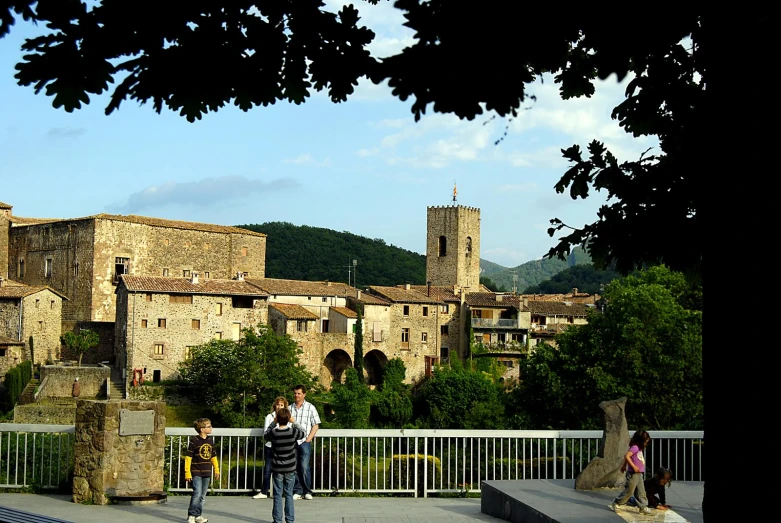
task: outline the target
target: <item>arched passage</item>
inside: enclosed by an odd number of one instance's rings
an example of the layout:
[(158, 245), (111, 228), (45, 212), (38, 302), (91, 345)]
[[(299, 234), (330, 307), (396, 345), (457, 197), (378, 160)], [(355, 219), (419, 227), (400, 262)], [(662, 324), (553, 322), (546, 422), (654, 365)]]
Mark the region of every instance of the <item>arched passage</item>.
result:
[(324, 385), (329, 386), (333, 381), (344, 382), (344, 371), (348, 368), (352, 366), (352, 361), (348, 353), (341, 349), (334, 349), (326, 357), (323, 364), (323, 372), (321, 372), (321, 381), (325, 381)]
[(366, 376), (366, 383), (369, 385), (380, 385), (382, 377), (382, 369), (387, 364), (388, 358), (381, 350), (370, 350), (364, 357), (364, 369)]

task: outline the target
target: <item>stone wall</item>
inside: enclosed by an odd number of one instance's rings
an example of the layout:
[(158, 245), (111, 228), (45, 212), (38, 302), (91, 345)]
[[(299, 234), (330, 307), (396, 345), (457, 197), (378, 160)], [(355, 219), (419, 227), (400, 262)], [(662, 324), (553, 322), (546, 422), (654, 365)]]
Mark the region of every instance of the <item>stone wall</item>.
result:
[(30, 404), (18, 405), (14, 406), (14, 423), (27, 424), (55, 424), (74, 425), (76, 416), (76, 405), (44, 405), (33, 403)]
[[(153, 381), (157, 370), (161, 381), (178, 377), (178, 366), (187, 356), (187, 351), (196, 346), (205, 344), (216, 338), (231, 339), (236, 325), (241, 329), (254, 327), (268, 321), (268, 309), (266, 300), (256, 300), (256, 306), (250, 308), (233, 307), (232, 296), (210, 295), (192, 295), (193, 303), (170, 303), (170, 295), (165, 293), (128, 293), (123, 285), (118, 292), (118, 320), (115, 326), (117, 367), (126, 369), (128, 385), (133, 381), (133, 369), (139, 368), (144, 371), (145, 380)], [(156, 345), (162, 345), (162, 354), (156, 354)], [(158, 326), (160, 320), (165, 320), (165, 327)]]
[(0, 277), (8, 279), (7, 278), (14, 274), (10, 266), (8, 256), (10, 227), (10, 223), (3, 209), (0, 209)]
[(40, 370), (40, 376), (42, 384), (44, 379), (48, 378), (44, 390), (40, 393), (45, 397), (71, 397), (72, 387), (75, 378), (79, 377), (81, 397), (94, 397), (105, 393), (105, 380), (110, 377), (110, 368), (101, 366), (91, 367), (81, 366), (83, 367), (51, 365), (41, 365)]
[[(115, 322), (68, 321), (62, 321), (62, 334), (69, 331), (78, 333), (81, 330), (87, 329), (96, 332), (99, 337), (99, 341), (98, 345), (85, 352), (82, 358), (82, 364), (95, 364), (106, 362), (110, 365), (115, 364)], [(65, 345), (62, 345), (60, 349), (58, 359), (69, 361), (78, 361), (78, 354), (71, 353)]]
[(47, 289), (30, 295), (23, 298), (23, 309), (22, 322), (23, 328), (22, 339), (25, 343), (25, 359), (32, 359), (28, 338), (33, 337), (34, 351), (34, 364), (44, 364), (51, 355), (55, 354), (61, 345), (60, 339), (61, 331), (62, 306), (63, 300), (59, 295)]
[[(461, 287), (469, 287), (475, 291), (479, 288), (480, 232), (480, 209), (461, 206), (445, 206), (441, 207), (427, 207), (427, 247), (426, 251), (427, 279), (435, 285), (457, 285)], [(444, 237), (446, 241), (445, 255), (440, 257), (440, 237)]]
[[(77, 404), (75, 425), (73, 499), (75, 503), (90, 502), (101, 505), (108, 504), (113, 496), (144, 496), (163, 491), (164, 485), (163, 473), (165, 460), (165, 410), (163, 402), (123, 401), (100, 401), (80, 400)], [(146, 434), (141, 430), (131, 430), (129, 435), (121, 435), (132, 427), (144, 428), (146, 424), (135, 422), (131, 424), (129, 419), (137, 420), (151, 411), (151, 434)]]

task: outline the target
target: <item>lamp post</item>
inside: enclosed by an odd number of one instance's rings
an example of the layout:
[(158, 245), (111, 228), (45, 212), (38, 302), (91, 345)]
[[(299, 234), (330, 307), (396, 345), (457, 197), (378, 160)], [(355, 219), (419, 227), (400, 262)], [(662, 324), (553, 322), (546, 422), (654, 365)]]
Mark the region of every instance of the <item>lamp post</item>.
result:
[(353, 285), (357, 290), (357, 259), (353, 259), (352, 261), (353, 271)]

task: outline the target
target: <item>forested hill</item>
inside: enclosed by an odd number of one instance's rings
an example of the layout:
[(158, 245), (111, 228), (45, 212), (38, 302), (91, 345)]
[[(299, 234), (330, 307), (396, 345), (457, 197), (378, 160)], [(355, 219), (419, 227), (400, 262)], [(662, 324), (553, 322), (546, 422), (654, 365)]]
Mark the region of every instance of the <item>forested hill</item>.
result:
[(512, 268), (507, 268), (503, 270), (490, 273), (489, 278), (502, 290), (511, 291), (513, 286), (513, 273), (517, 275), (516, 291), (521, 292), (530, 287), (535, 286), (553, 277), (568, 268), (583, 264), (591, 265), (592, 261), (587, 252), (580, 247), (575, 247), (566, 261), (557, 258), (532, 260)]
[[(267, 234), (266, 259), (266, 277), (315, 281), (348, 282), (348, 264), (357, 259), (357, 284), (360, 288), (370, 285), (426, 284), (426, 259), (424, 255), (387, 244), (381, 239), (371, 239), (350, 233), (303, 225), (299, 226), (285, 222), (268, 222), (261, 224), (237, 225), (237, 227)], [(351, 267), (350, 283), (353, 284), (353, 275)]]

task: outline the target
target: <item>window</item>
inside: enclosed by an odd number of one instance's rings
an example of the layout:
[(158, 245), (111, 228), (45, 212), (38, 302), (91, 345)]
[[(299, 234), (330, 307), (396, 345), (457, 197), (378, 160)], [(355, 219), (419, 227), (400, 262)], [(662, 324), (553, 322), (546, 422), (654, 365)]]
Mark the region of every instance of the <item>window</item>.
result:
[(50, 303), (50, 309), (54, 309), (55, 307), (55, 300), (51, 300)]
[(240, 338), (241, 327), (241, 323), (233, 323), (232, 326), (232, 339), (237, 342)]
[(124, 274), (128, 274), (129, 269), (129, 265), (130, 259), (126, 257), (115, 257), (115, 265), (113, 281), (116, 284), (119, 280), (120, 276)]
[(404, 305), (403, 308), (403, 315), (405, 316), (409, 316), (410, 308), (410, 306), (408, 305)]
[(322, 320), (321, 331), (323, 333), (328, 333), (329, 331), (329, 323), (330, 323), (328, 319), (324, 319)]
[(145, 301), (150, 302), (152, 301), (152, 293), (145, 293)]
[(471, 237), (467, 237), (466, 239), (465, 252), (466, 255), (471, 255), (472, 249), (472, 241)]
[(322, 297), (321, 301), (323, 302), (327, 302), (327, 298), (326, 297)]
[(20, 259), (19, 262), (19, 274), (18, 274), (20, 278), (23, 278), (25, 273), (25, 264), (24, 260)]
[(157, 383), (161, 382), (161, 370), (155, 369), (157, 370), (153, 370), (153, 383)]
[(440, 305), (440, 312), (446, 314), (450, 313), (449, 312), (449, 304), (443, 304), (445, 305)]
[(241, 252), (241, 256), (245, 257), (246, 256), (248, 255), (248, 248), (246, 247), (242, 247)]
[(357, 333), (357, 323), (356, 323), (352, 325), (352, 333), (355, 334)]
[(423, 343), (427, 343), (427, 332), (422, 332), (421, 335), (421, 342)]
[(169, 303), (176, 303), (193, 304), (193, 295), (169, 295)]
[(169, 270), (168, 268), (164, 268), (163, 267), (162, 272), (163, 277), (168, 277), (169, 275)]
[(142, 319), (141, 322), (141, 328), (147, 328), (148, 326), (148, 320), (146, 319)]
[(187, 346), (185, 347), (184, 356), (184, 360), (188, 360), (192, 359), (193, 353), (193, 346)]
[(441, 325), (440, 330), (441, 335), (448, 335), (449, 327), (448, 325)]
[(207, 279), (210, 278), (210, 273), (209, 271), (205, 271), (204, 273), (204, 277)]
[(185, 242), (185, 245), (188, 249), (191, 245), (191, 242), (189, 240)]
[(159, 318), (157, 324), (158, 328), (166, 328), (166, 319), (164, 318)]
[(192, 319), (191, 321), (191, 325), (192, 329), (199, 330), (200, 330), (200, 319)]
[(40, 299), (36, 299), (35, 302), (35, 307), (38, 308), (39, 308), (40, 304)]
[(307, 332), (307, 321), (305, 320), (297, 320), (296, 330), (299, 332)]
[(409, 341), (410, 329), (408, 328), (402, 328), (401, 337), (401, 343), (402, 349), (409, 349)]
[(53, 262), (52, 258), (45, 258), (44, 276), (48, 278), (52, 277), (52, 268)]
[(311, 301), (312, 297), (310, 296), (309, 295), (308, 300)]
[(190, 270), (185, 269), (184, 271), (183, 269), (183, 277), (185, 278), (189, 278), (190, 276)]
[(221, 316), (223, 311), (223, 307), (222, 303), (216, 303), (215, 306), (215, 313), (217, 316)]
[(425, 306), (423, 306), (422, 309), (422, 316), (424, 317), (428, 317), (429, 307)]
[(79, 262), (77, 261), (78, 262), (74, 262), (73, 269), (73, 273), (74, 277), (78, 277), (79, 275)]
[(43, 331), (43, 321), (38, 321), (38, 328), (39, 326), (38, 330), (40, 331)]
[(479, 309), (478, 309), (470, 311), (472, 312), (472, 318), (482, 318), (483, 316), (483, 311)]
[(7, 353), (7, 349), (5, 348), (0, 348), (0, 357), (6, 357)]
[(164, 344), (162, 343), (155, 343), (154, 346), (154, 356), (163, 356), (164, 354)]
[(372, 341), (375, 342), (380, 342), (382, 341), (382, 337), (381, 324), (380, 322), (373, 322), (373, 336)]
[(232, 296), (232, 308), (240, 308), (249, 309), (253, 308), (253, 298), (250, 296)]
[(215, 332), (214, 339), (221, 340), (223, 337), (223, 333), (221, 332)]
[(447, 241), (445, 236), (440, 236), (439, 239), (439, 257), (443, 257), (446, 256), (446, 247)]
[(449, 358), (449, 348), (447, 347), (441, 347), (440, 352), (440, 358), (443, 363), (444, 363), (448, 362)]
[(164, 238), (163, 243), (165, 246), (169, 246), (170, 242), (170, 240), (169, 239), (165, 239)]
[(567, 318), (567, 322), (571, 324), (574, 323), (574, 316), (568, 316)]
[(204, 248), (205, 250), (209, 250), (210, 248), (210, 243), (204, 243)]

